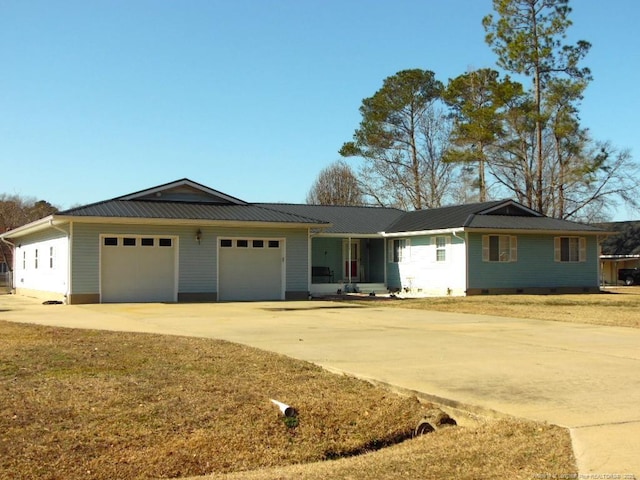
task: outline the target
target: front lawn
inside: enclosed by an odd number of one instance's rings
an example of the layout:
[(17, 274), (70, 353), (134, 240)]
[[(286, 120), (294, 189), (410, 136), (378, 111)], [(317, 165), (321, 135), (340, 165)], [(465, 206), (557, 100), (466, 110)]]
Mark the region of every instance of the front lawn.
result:
[[(502, 316), (507, 317), (557, 321), (640, 328), (640, 287), (611, 288), (600, 294), (538, 295), (484, 295), (464, 297), (440, 297), (406, 298), (384, 301), (382, 305), (392, 307)], [(351, 297), (356, 302), (365, 305), (375, 305), (369, 298), (361, 301)]]
[[(415, 478), (530, 478), (539, 473), (571, 474), (576, 472), (568, 431), (555, 426), (514, 420), (486, 420), (472, 426), (451, 427), (368, 454), (353, 456), (408, 438), (427, 407), (415, 399), (398, 396), (368, 383), (329, 373), (308, 363), (227, 342), (185, 337), (79, 330), (0, 322), (0, 479), (120, 479), (174, 478), (208, 474), (259, 479), (294, 478), (312, 479), (339, 478), (370, 479)], [(298, 426), (288, 427), (271, 397), (291, 404), (299, 411)]]

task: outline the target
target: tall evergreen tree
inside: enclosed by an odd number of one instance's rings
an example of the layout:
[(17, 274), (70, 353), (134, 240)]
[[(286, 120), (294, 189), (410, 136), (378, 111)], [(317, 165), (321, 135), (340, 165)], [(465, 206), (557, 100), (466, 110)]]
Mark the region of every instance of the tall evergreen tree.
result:
[(478, 175), (477, 183), (479, 201), (485, 201), (487, 197), (487, 187), (485, 167), (490, 157), (490, 152), (503, 134), (503, 115), (504, 109), (514, 97), (522, 94), (522, 85), (507, 78), (500, 80), (498, 71), (490, 69), (481, 69), (466, 73), (450, 80), (444, 93), (445, 100), (453, 112), (454, 122), (450, 149), (446, 153), (445, 159), (450, 162), (477, 163)]
[(339, 153), (345, 157), (360, 157), (365, 160), (360, 173), (360, 178), (364, 194), (374, 199), (377, 204), (417, 209), (441, 206), (455, 167), (443, 161), (444, 152), (448, 147), (449, 132), (445, 114), (440, 107), (443, 86), (432, 71), (414, 69), (401, 71), (385, 79), (382, 87), (371, 97), (363, 99), (360, 109), (362, 120), (351, 141), (344, 144)]
[(562, 43), (571, 24), (569, 17), (571, 11), (568, 0), (493, 0), (493, 7), (499, 18), (489, 15), (482, 20), (487, 33), (486, 40), (498, 56), (498, 65), (508, 71), (530, 77), (533, 83), (533, 120), (535, 127), (535, 142), (533, 146), (535, 158), (535, 174), (531, 207), (544, 212), (544, 196), (545, 154), (544, 131), (548, 118), (543, 110), (544, 97), (551, 81), (561, 77), (586, 83), (590, 78), (590, 72), (588, 68), (579, 67), (579, 63), (591, 48), (587, 41), (579, 41), (575, 46)]

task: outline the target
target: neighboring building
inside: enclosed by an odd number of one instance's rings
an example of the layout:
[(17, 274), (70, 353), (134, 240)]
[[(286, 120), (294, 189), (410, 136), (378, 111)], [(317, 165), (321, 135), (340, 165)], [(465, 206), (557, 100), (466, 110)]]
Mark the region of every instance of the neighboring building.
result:
[(636, 221), (624, 221), (618, 222), (605, 223), (596, 225), (612, 233), (602, 244), (601, 261), (602, 283), (605, 285), (617, 285), (625, 283), (618, 279), (618, 271), (623, 269), (640, 268), (640, 222)]
[(475, 294), (593, 292), (599, 289), (599, 242), (606, 232), (596, 227), (549, 218), (510, 200), (497, 201), (410, 212), (391, 208), (249, 203), (187, 179), (183, 179), (110, 200), (63, 211), (0, 235), (0, 239), (14, 246), (14, 282), (16, 293), (63, 300), (69, 303), (279, 300), (354, 291), (368, 292), (404, 291), (419, 295), (471, 295)]

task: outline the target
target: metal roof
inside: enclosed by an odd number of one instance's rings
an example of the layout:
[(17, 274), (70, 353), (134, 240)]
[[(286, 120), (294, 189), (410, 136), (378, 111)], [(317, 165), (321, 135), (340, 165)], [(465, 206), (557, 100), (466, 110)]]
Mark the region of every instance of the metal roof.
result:
[(511, 200), (494, 201), (469, 204), (408, 212), (386, 230), (385, 233), (415, 232), (461, 228), (473, 229), (514, 230), (558, 231), (575, 232), (602, 232), (602, 229), (589, 225), (547, 217)]
[(438, 230), (465, 226), (471, 215), (487, 210), (500, 205), (505, 201), (496, 201), (437, 208), (408, 212), (386, 230), (387, 233), (394, 233), (418, 231)]
[(607, 233), (598, 227), (547, 217), (511, 200), (501, 200), (407, 212), (394, 208), (359, 206), (338, 206), (276, 203), (248, 203), (187, 179), (182, 179), (173, 182), (112, 199), (66, 210), (1, 235), (4, 238), (37, 230), (70, 218), (95, 222), (121, 219), (128, 222), (143, 221), (152, 222), (202, 221), (238, 223), (268, 223), (322, 228), (322, 234), (347, 236), (351, 235), (370, 236), (383, 234), (395, 235), (451, 229), (480, 229), (493, 230)]
[(60, 212), (55, 216), (128, 218), (180, 220), (198, 220), (221, 221), (289, 223), (317, 225), (327, 223), (317, 219), (271, 209), (265, 206), (250, 204), (243, 205), (178, 202), (150, 201), (136, 200), (120, 200), (116, 199), (97, 203)]
[(312, 226), (327, 226), (321, 233), (330, 234), (376, 235), (382, 232), (389, 234), (420, 232), (457, 228), (476, 229), (587, 232), (605, 232), (599, 227), (547, 217), (509, 200), (486, 202), (408, 212), (393, 208), (357, 206), (339, 206), (271, 203), (237, 204), (222, 204), (114, 199), (60, 212), (54, 216), (155, 219), (178, 220), (194, 220), (306, 224)]
[(391, 224), (407, 213), (394, 208), (358, 206), (341, 206), (293, 204), (263, 203), (264, 207), (306, 217), (316, 218), (332, 225), (322, 233), (333, 234), (350, 234), (367, 235), (378, 234), (383, 231)]
[(591, 232), (600, 232), (605, 233), (603, 229), (589, 225), (548, 217), (526, 217), (512, 216), (490, 215), (475, 215), (470, 221), (467, 227), (497, 230), (523, 230), (556, 231), (582, 233)]

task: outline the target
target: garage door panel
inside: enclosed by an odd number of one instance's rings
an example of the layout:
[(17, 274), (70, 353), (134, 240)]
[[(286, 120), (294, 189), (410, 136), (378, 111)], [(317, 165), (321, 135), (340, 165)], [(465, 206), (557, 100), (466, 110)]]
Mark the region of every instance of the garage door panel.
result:
[[(111, 302), (153, 302), (176, 301), (175, 287), (176, 283), (175, 241), (165, 240), (165, 244), (170, 243), (170, 246), (159, 246), (159, 239), (146, 237), (146, 246), (142, 243), (140, 238), (135, 238), (135, 245), (124, 245), (123, 238), (118, 238), (115, 245), (107, 245), (102, 241), (101, 254), (101, 301), (106, 303)], [(114, 237), (110, 237), (112, 242), (115, 243)], [(131, 237), (126, 237), (132, 243)]]
[(284, 266), (282, 250), (282, 242), (278, 242), (278, 248), (268, 248), (268, 240), (264, 240), (264, 248), (236, 247), (237, 243), (233, 242), (233, 247), (219, 249), (219, 280), (218, 295), (220, 300), (279, 300), (283, 298), (282, 280), (282, 274)]

